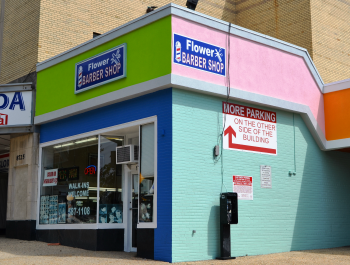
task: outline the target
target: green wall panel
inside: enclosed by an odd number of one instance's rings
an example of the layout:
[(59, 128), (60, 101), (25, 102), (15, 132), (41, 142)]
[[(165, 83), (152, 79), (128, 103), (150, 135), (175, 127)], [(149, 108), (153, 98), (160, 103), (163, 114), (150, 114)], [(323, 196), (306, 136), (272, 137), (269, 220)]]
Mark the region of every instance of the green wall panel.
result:
[[(350, 212), (348, 208), (350, 201), (350, 154), (336, 151), (325, 152), (320, 150), (299, 114), (295, 116), (295, 147), (297, 175), (290, 177), (287, 172), (294, 169), (294, 143), (293, 114), (288, 112), (272, 110), (277, 112), (278, 152), (276, 156), (229, 150), (224, 150), (222, 158), (217, 162), (213, 157), (213, 148), (219, 141), (219, 135), (222, 129), (222, 99), (206, 95), (173, 89), (173, 170), (172, 239), (173, 243), (172, 262), (213, 259), (219, 255), (219, 192), (232, 192), (232, 175), (253, 176), (254, 201), (239, 200), (239, 225), (231, 225), (232, 256), (254, 255), (299, 250), (336, 247), (350, 245)], [(260, 186), (260, 165), (272, 165), (272, 189), (262, 189)], [(194, 235), (191, 230), (197, 230)]]
[[(40, 115), (72, 105), (104, 94), (153, 79), (171, 73), (171, 17), (169, 16), (152, 23), (99, 46), (44, 70), (39, 72), (38, 71), (37, 86), (36, 115)], [(127, 43), (127, 77), (89, 90), (78, 94), (74, 94), (74, 86), (75, 64), (86, 59), (119, 45), (123, 43)]]

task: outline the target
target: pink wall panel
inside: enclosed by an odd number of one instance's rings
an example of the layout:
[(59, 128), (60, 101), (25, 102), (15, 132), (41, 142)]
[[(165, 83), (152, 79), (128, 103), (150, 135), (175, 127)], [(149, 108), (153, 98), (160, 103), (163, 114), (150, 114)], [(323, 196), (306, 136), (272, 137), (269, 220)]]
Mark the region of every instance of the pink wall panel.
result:
[[(259, 43), (231, 35), (230, 40), (230, 73), (231, 87), (259, 94), (290, 101), (309, 106), (321, 129), (325, 134), (324, 113), (323, 96), (318, 87), (303, 58)], [(217, 30), (174, 16), (172, 18), (172, 25), (173, 33), (180, 34), (195, 39), (215, 45), (227, 48), (227, 34)], [(220, 85), (226, 85), (226, 78), (218, 75), (173, 63), (172, 66), (172, 73)]]

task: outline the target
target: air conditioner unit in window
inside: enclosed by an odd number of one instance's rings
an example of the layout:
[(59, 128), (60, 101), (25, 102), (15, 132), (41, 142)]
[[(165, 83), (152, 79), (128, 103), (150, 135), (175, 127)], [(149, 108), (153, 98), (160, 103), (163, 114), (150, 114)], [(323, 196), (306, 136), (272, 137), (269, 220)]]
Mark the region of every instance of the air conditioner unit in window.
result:
[(116, 164), (127, 164), (138, 163), (138, 155), (139, 147), (135, 145), (125, 145), (116, 148)]

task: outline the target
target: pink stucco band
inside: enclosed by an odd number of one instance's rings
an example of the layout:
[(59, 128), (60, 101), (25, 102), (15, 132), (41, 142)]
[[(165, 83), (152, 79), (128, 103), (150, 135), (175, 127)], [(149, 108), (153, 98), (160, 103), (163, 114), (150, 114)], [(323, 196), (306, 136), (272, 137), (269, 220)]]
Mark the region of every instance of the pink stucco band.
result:
[[(303, 58), (294, 54), (288, 53), (272, 47), (235, 36), (231, 34), (230, 39), (230, 77), (231, 87), (246, 91), (280, 99), (309, 106), (321, 130), (325, 133), (324, 105), (323, 96), (307, 66)], [(217, 30), (174, 16), (172, 18), (172, 32), (215, 45), (227, 48), (227, 34)], [(218, 75), (173, 63), (172, 64), (172, 73), (183, 76), (219, 85), (226, 86), (226, 78)]]

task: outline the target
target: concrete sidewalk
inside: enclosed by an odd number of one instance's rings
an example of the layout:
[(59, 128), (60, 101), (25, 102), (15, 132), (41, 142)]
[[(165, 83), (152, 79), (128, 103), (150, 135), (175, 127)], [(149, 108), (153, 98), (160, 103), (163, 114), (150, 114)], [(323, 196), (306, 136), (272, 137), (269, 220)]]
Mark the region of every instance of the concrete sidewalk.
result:
[[(0, 237), (0, 264), (76, 264), (153, 264), (160, 265), (169, 263), (143, 259), (135, 257), (135, 253), (115, 252), (104, 252), (90, 251), (74, 248), (62, 246), (50, 246), (46, 243), (35, 241), (26, 241), (11, 239)], [(297, 251), (266, 255), (256, 256), (239, 257), (235, 260), (223, 261), (213, 260), (192, 262), (176, 263), (179, 265), (193, 265), (206, 264), (210, 265), (223, 264), (227, 265), (230, 264), (350, 264), (350, 247), (343, 247), (341, 248), (328, 249), (305, 251)]]

